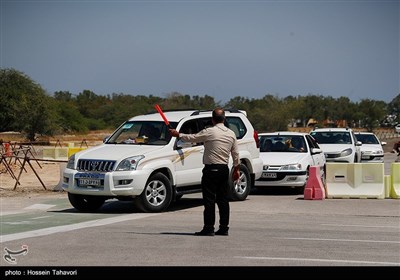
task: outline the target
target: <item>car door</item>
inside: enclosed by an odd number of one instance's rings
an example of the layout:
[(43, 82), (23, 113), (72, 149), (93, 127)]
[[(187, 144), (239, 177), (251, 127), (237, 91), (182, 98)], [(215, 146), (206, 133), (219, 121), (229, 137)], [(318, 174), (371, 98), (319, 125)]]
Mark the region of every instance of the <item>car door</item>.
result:
[[(305, 135), (307, 143), (309, 147), (309, 152), (312, 158), (314, 167), (315, 166), (319, 166), (322, 169), (324, 166), (326, 161), (325, 156), (315, 139), (313, 138), (309, 135)], [(319, 149), (322, 151), (318, 153), (315, 153), (314, 154), (313, 149)]]
[(357, 159), (356, 163), (357, 162), (361, 162), (362, 155), (361, 154), (361, 150), (362, 142), (357, 140), (357, 139), (353, 131), (351, 131), (351, 135), (353, 143), (354, 143), (355, 151)]
[[(201, 143), (188, 143), (181, 140), (177, 140), (175, 147), (176, 147), (177, 158), (173, 162), (175, 170), (176, 187), (180, 187), (201, 184), (202, 170), (204, 165), (203, 164), (204, 145)], [(184, 122), (179, 129), (180, 132), (187, 134), (194, 134), (200, 131), (200, 127), (197, 119), (194, 119)]]

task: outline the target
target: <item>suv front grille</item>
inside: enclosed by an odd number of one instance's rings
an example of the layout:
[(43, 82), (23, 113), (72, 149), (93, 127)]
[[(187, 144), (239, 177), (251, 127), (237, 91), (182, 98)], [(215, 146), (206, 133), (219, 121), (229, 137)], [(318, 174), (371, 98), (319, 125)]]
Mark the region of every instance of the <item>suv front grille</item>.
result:
[(78, 162), (77, 166), (77, 170), (80, 171), (91, 171), (108, 172), (112, 171), (114, 167), (115, 163), (115, 161), (107, 160), (90, 160), (80, 159)]

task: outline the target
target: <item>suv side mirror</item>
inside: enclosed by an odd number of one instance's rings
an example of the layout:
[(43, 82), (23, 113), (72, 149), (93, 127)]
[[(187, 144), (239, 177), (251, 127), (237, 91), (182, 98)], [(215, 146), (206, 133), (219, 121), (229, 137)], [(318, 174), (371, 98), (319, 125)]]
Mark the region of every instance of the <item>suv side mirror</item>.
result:
[(362, 146), (362, 142), (361, 141), (357, 141), (356, 144), (356, 146)]

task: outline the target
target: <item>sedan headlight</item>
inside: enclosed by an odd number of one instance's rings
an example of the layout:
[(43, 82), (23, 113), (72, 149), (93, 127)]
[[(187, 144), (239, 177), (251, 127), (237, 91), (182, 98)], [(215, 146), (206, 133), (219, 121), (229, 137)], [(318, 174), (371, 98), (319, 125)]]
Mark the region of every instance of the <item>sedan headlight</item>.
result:
[(280, 170), (285, 171), (296, 171), (301, 170), (301, 166), (302, 168), (301, 164), (288, 164), (290, 165), (286, 165), (282, 166)]
[(383, 151), (377, 150), (375, 151), (374, 151), (370, 154), (375, 155), (383, 155)]
[(143, 154), (139, 156), (135, 156), (131, 157), (125, 159), (120, 162), (116, 169), (116, 171), (125, 171), (136, 170), (138, 164), (140, 160), (144, 158)]
[(68, 160), (66, 168), (70, 169), (74, 169), (75, 158), (75, 154), (73, 154), (73, 156), (72, 154)]
[(352, 154), (353, 150), (350, 148), (343, 150), (340, 154), (341, 157), (347, 156)]

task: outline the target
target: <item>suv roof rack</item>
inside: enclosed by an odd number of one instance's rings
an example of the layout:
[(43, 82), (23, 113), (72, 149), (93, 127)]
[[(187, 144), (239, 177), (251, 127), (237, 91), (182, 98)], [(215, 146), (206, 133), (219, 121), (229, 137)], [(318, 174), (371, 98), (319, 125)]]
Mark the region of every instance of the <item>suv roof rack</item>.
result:
[[(189, 115), (191, 116), (198, 115), (202, 113), (211, 112), (214, 110), (212, 109), (201, 109), (201, 110), (193, 108), (184, 108), (182, 109), (171, 109), (163, 110), (163, 112), (174, 112), (181, 111), (179, 112), (190, 111), (194, 111)], [(241, 113), (247, 116), (247, 115), (246, 111), (240, 110), (233, 108), (227, 108), (229, 109), (224, 109), (225, 112), (236, 113)], [(145, 115), (153, 114), (159, 112), (155, 110), (153, 110), (149, 112), (144, 114)]]
[[(184, 109), (171, 109), (163, 110), (163, 112), (174, 112), (181, 111), (179, 112), (190, 111), (195, 111), (199, 109), (190, 108), (186, 108)], [(144, 114), (144, 115), (155, 114), (153, 113), (158, 113), (158, 111), (154, 110), (150, 111), (149, 112)]]
[[(225, 112), (237, 113), (241, 113), (245, 115), (247, 115), (245, 111), (240, 110), (233, 108), (227, 108), (229, 109), (224, 109)], [(199, 115), (201, 113), (209, 112), (213, 110), (197, 110), (191, 114), (191, 116), (195, 115)]]

